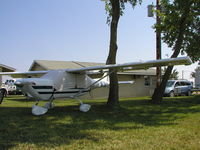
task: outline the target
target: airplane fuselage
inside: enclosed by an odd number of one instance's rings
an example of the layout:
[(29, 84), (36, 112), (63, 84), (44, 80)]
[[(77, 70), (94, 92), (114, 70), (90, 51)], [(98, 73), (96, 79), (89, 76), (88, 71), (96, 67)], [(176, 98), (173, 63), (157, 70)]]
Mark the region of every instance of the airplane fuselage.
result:
[[(45, 71), (32, 71), (21, 73), (16, 72), (6, 73), (0, 73), (0, 75), (12, 75), (18, 77), (28, 77), (34, 75), (39, 75), (43, 74), (43, 76), (39, 78), (27, 78), (15, 81), (15, 85), (21, 89), (23, 93), (38, 100), (49, 100), (44, 107), (37, 106), (38, 102), (32, 107), (32, 114), (37, 115), (41, 115), (45, 114), (48, 110), (53, 107), (52, 102), (53, 104), (53, 99), (62, 98), (74, 98), (80, 102), (80, 111), (85, 112), (89, 111), (91, 106), (88, 104), (84, 104), (80, 99), (76, 98), (81, 95), (85, 94), (93, 88), (97, 87), (108, 86), (109, 83), (102, 80), (106, 78), (105, 77), (115, 71), (126, 71), (142, 69), (147, 69), (152, 67), (165, 66), (171, 66), (175, 65), (188, 64), (188, 65), (192, 63), (191, 59), (188, 57), (181, 57), (179, 58), (171, 58), (167, 59), (153, 60), (142, 62), (134, 62), (119, 64), (114, 64), (98, 66), (95, 66), (79, 68), (59, 70)], [(91, 79), (87, 74), (90, 71), (100, 71), (105, 72), (104, 76), (98, 80)], [(130, 82), (133, 83), (135, 82)]]
[(93, 88), (96, 87), (106, 86), (109, 84), (103, 81), (102, 81), (95, 83), (96, 81), (85, 74), (81, 74), (69, 73), (62, 70), (52, 70), (54, 71), (50, 71), (46, 74), (39, 78), (29, 78), (17, 80), (15, 84), (22, 90), (22, 92), (26, 94), (27, 96), (32, 97), (38, 100), (48, 100), (52, 98), (73, 98), (76, 96), (84, 95), (85, 94), (91, 90), (91, 84)]

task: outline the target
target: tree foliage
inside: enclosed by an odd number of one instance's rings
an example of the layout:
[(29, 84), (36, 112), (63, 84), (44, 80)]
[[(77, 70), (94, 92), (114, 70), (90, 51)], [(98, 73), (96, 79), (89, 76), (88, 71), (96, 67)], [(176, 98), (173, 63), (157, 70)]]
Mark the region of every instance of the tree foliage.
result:
[[(169, 78), (169, 79), (173, 79), (177, 80), (179, 78), (178, 74), (180, 73), (176, 70), (178, 69), (173, 69), (171, 74)], [(167, 68), (168, 67), (164, 67), (163, 70), (164, 74), (166, 72)]]
[[(121, 17), (124, 13), (126, 3), (128, 3), (134, 8), (137, 4), (137, 3), (141, 4), (142, 0), (117, 0), (115, 1), (119, 1), (119, 6), (120, 8), (119, 7), (120, 10), (119, 12), (120, 14)], [(113, 13), (112, 8), (112, 3), (110, 3), (114, 0), (105, 0), (105, 8), (106, 12), (108, 15), (107, 20), (107, 24), (110, 24), (112, 17)]]
[[(168, 0), (161, 0), (162, 11), (160, 12), (161, 20), (161, 24), (156, 26), (156, 28), (162, 32), (163, 36), (163, 40), (168, 46), (172, 48), (174, 52), (173, 53), (171, 57), (174, 58), (176, 57), (181, 53), (179, 52), (186, 53), (190, 56), (193, 61), (197, 61), (200, 57), (200, 53), (199, 49), (200, 45), (200, 0), (172, 0), (174, 1)], [(166, 70), (161, 83), (159, 87), (155, 89), (154, 93), (152, 97), (152, 102), (155, 103), (160, 103), (162, 100), (167, 81), (168, 80), (173, 69), (173, 66), (169, 66)]]
[(182, 26), (182, 30), (185, 30), (182, 32), (183, 36), (182, 42), (180, 48), (180, 49), (182, 53), (186, 53), (190, 56), (193, 61), (198, 61), (200, 57), (200, 48), (199, 50), (200, 44), (200, 0), (176, 0), (172, 1), (166, 0), (162, 0), (161, 3), (163, 10), (160, 14), (161, 14), (161, 19), (162, 21), (160, 26), (157, 27), (161, 30), (161, 31), (163, 35), (163, 40), (167, 45), (175, 50), (177, 42), (178, 38), (179, 40), (181, 26)]
[(196, 72), (200, 70), (200, 66), (197, 66), (194, 72), (190, 72), (192, 73), (190, 74), (192, 78), (195, 78), (196, 74)]

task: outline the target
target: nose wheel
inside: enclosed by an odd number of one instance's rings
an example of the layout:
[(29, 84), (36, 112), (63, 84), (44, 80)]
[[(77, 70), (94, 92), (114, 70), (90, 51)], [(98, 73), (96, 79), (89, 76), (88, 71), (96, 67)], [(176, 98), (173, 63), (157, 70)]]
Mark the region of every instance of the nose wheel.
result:
[(55, 106), (53, 102), (47, 102), (44, 106), (44, 108), (51, 109), (55, 107), (53, 106)]

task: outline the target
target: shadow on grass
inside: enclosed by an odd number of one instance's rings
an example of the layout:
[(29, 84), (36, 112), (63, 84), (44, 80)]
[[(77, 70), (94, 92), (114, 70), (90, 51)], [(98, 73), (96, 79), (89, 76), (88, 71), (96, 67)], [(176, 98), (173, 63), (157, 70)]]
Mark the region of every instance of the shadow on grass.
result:
[[(193, 96), (193, 97), (165, 98), (162, 104), (158, 105), (153, 105), (147, 100), (123, 100), (120, 102), (121, 106), (119, 109), (112, 110), (104, 104), (106, 102), (100, 102), (96, 104), (97, 101), (91, 101), (92, 109), (87, 113), (83, 113), (79, 111), (77, 106), (60, 106), (56, 107), (43, 116), (35, 116), (31, 115), (31, 110), (27, 107), (1, 107), (0, 110), (0, 148), (4, 149), (8, 149), (13, 147), (20, 143), (37, 145), (38, 147), (43, 146), (51, 148), (59, 145), (70, 144), (72, 141), (84, 139), (91, 140), (97, 143), (102, 138), (100, 130), (115, 131), (141, 129), (147, 126), (168, 126), (175, 125), (177, 120), (186, 117), (187, 114), (196, 113), (200, 113), (200, 96)], [(91, 135), (90, 131), (98, 132), (99, 137)], [(13, 101), (10, 97), (8, 100)]]
[(8, 95), (8, 96), (4, 98), (3, 102), (8, 100), (14, 102), (35, 102), (35, 100), (30, 98), (26, 98), (25, 96), (21, 95)]

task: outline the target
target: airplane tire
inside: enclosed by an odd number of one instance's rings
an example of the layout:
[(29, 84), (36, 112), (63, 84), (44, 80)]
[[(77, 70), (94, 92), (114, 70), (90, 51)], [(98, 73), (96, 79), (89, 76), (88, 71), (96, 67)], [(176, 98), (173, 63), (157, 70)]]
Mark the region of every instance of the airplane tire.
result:
[(0, 89), (0, 105), (2, 103), (5, 96), (6, 92), (4, 89)]

